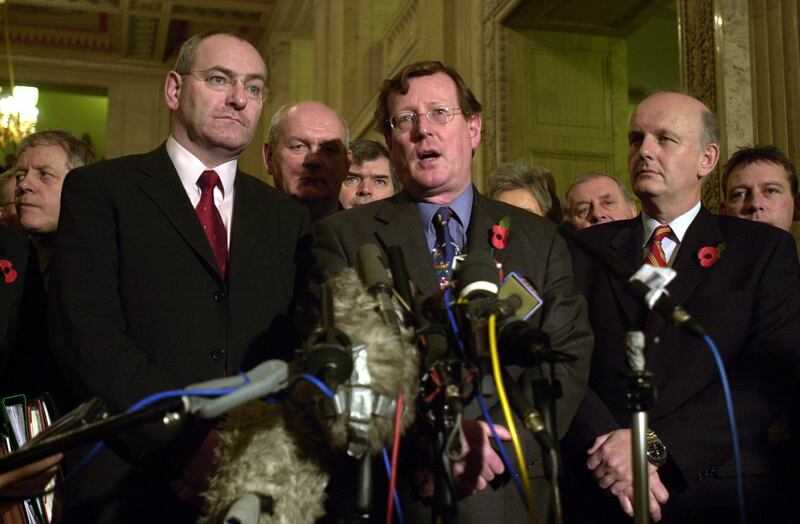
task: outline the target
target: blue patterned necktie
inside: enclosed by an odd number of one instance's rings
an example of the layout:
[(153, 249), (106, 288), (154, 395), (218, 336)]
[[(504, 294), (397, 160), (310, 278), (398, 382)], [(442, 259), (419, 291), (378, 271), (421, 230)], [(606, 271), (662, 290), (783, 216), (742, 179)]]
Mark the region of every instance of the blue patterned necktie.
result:
[(450, 281), (452, 274), (452, 265), (454, 257), (460, 252), (459, 247), (454, 241), (449, 231), (448, 224), (453, 215), (453, 211), (448, 207), (440, 207), (434, 215), (432, 220), (436, 236), (436, 240), (432, 253), (434, 268), (439, 285), (441, 289), (446, 288)]

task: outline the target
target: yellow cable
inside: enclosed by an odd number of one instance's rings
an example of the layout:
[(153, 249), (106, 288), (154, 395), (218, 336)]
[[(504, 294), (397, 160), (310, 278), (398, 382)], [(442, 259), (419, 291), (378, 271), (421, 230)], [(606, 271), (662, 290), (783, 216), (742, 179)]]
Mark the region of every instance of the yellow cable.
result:
[(511, 411), (508, 402), (502, 378), (497, 345), (496, 332), (496, 314), (490, 314), (488, 323), (489, 346), (493, 373), (502, 409), (508, 426), (519, 467), (519, 471), (525, 491), (531, 524), (536, 524), (536, 515), (535, 504), (530, 482), (527, 471), (526, 461), (520, 443)]

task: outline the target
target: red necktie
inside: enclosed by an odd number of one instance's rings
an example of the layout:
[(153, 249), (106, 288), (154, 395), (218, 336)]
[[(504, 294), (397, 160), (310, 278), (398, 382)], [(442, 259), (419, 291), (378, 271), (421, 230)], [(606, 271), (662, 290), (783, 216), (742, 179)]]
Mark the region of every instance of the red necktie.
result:
[(202, 173), (197, 182), (197, 186), (201, 189), (201, 197), (195, 210), (216, 258), (221, 275), (225, 278), (228, 255), (227, 233), (221, 216), (214, 202), (213, 189), (218, 187), (223, 190), (218, 174), (212, 170), (207, 170)]
[(662, 239), (669, 235), (672, 229), (667, 225), (662, 225), (655, 228), (655, 229), (648, 244), (648, 252), (643, 263), (658, 267), (667, 267), (668, 265), (661, 243)]

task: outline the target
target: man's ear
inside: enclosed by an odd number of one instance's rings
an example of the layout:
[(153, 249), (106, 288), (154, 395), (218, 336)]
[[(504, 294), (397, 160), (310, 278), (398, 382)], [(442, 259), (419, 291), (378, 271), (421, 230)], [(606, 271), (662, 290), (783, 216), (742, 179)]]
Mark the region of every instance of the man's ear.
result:
[(468, 119), (468, 125), (469, 129), (471, 146), (474, 153), (480, 143), (481, 138), (482, 120), (480, 114), (476, 114)]
[(164, 94), (167, 107), (173, 111), (177, 110), (179, 105), (180, 92), (182, 87), (183, 77), (174, 71), (170, 71), (166, 76), (164, 88)]
[(719, 147), (717, 144), (711, 143), (704, 148), (698, 169), (698, 177), (702, 178), (710, 174), (716, 166), (719, 159)]

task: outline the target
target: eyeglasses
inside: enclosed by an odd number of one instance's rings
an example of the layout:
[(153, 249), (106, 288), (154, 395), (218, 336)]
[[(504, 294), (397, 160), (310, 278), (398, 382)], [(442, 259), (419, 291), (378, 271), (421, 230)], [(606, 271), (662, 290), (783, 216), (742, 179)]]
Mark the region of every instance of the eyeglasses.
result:
[(424, 115), (430, 123), (438, 125), (444, 125), (452, 121), (455, 115), (462, 113), (461, 109), (457, 107), (442, 106), (435, 107), (425, 113), (416, 113), (408, 111), (395, 114), (387, 120), (392, 129), (401, 132), (405, 132), (410, 131), (419, 120), (420, 115)]
[(197, 80), (204, 82), (207, 86), (213, 90), (221, 92), (228, 92), (234, 89), (237, 83), (241, 82), (244, 87), (245, 95), (252, 100), (262, 102), (266, 99), (265, 89), (260, 80), (253, 79), (248, 81), (237, 78), (233, 78), (219, 71), (213, 70), (204, 70), (200, 71), (191, 71), (187, 73), (182, 73), (181, 76), (191, 76)]

